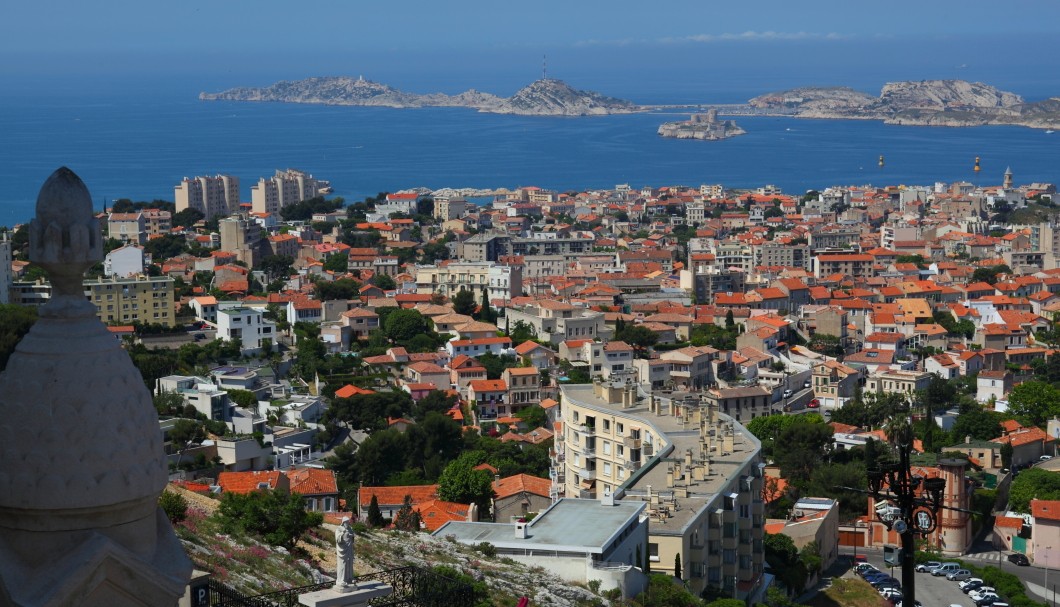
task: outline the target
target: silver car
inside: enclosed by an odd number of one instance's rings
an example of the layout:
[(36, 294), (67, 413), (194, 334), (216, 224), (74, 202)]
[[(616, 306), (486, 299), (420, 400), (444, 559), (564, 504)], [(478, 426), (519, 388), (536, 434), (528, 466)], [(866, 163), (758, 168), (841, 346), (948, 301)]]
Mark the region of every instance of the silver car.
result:
[(947, 580), (954, 581), (962, 581), (971, 578), (971, 572), (966, 569), (960, 569), (946, 575)]

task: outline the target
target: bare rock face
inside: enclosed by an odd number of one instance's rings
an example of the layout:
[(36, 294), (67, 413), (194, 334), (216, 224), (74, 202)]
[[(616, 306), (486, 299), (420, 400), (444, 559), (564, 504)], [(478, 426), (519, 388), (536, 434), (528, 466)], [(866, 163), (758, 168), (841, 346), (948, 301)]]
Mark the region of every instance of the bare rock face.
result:
[(577, 90), (560, 80), (542, 79), (528, 85), (509, 98), (503, 101), (495, 108), (484, 109), (483, 111), (508, 114), (568, 116), (602, 115), (640, 111), (639, 107), (628, 101), (602, 95), (596, 92)]
[(235, 88), (217, 93), (200, 93), (200, 100), (215, 100), (275, 102), (404, 108), (439, 107), (465, 107), (493, 113), (551, 116), (578, 116), (636, 112), (642, 109), (631, 102), (602, 95), (595, 92), (574, 89), (562, 81), (548, 79), (536, 81), (507, 99), (472, 89), (457, 95), (447, 95), (442, 93), (418, 94), (404, 92), (389, 86), (360, 78), (338, 77), (320, 77), (294, 81), (283, 81), (264, 88)]
[(749, 105), (765, 112), (806, 118), (859, 119), (882, 120), (890, 124), (937, 126), (1017, 125), (1048, 129), (1060, 127), (1060, 99), (1054, 98), (1035, 103), (1027, 103), (1020, 96), (982, 83), (957, 80), (924, 80), (886, 83), (878, 97), (843, 87), (805, 87), (767, 94), (750, 100)]
[(927, 80), (929, 81), (887, 83), (883, 88), (877, 104), (882, 110), (930, 109), (940, 111), (951, 109), (991, 108), (1011, 108), (1023, 103), (1023, 99), (1014, 93), (1006, 92), (985, 84), (956, 80)]

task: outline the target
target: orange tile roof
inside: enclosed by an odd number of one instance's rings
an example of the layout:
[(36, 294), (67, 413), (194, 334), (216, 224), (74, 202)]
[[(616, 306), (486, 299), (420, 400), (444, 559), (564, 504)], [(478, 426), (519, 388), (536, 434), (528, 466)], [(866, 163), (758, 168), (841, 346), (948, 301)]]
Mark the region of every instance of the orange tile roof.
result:
[(338, 494), (337, 480), (334, 471), (311, 468), (302, 468), (288, 471), (287, 475), (290, 481), (290, 492), (306, 495)]
[(1018, 517), (996, 516), (995, 519), (995, 527), (999, 527), (1019, 529), (1024, 525), (1024, 518)]
[(218, 476), (217, 482), (223, 492), (241, 494), (245, 494), (258, 490), (261, 483), (268, 483), (269, 489), (275, 489), (283, 483), (284, 474), (280, 471), (248, 471), (246, 472), (221, 472)]
[(470, 504), (462, 504), (432, 499), (416, 505), (415, 510), (419, 512), (423, 525), (427, 531), (431, 532), (435, 531), (446, 523), (452, 521), (466, 521), (470, 508)]
[(1060, 521), (1060, 501), (1054, 500), (1042, 500), (1032, 499), (1030, 503), (1030, 514), (1037, 519), (1040, 518), (1045, 520)]
[(494, 481), (493, 488), (496, 495), (496, 499), (502, 499), (523, 492), (544, 497), (550, 497), (551, 482), (549, 479), (537, 477), (525, 474), (518, 474)]
[(335, 396), (339, 398), (349, 398), (355, 395), (366, 395), (376, 393), (372, 390), (358, 387), (351, 384), (348, 384), (335, 391)]
[(358, 501), (362, 508), (367, 508), (370, 504), (372, 497), (375, 496), (379, 505), (401, 505), (406, 495), (411, 496), (413, 505), (417, 505), (437, 498), (438, 485), (422, 485), (416, 486), (372, 487), (361, 487), (358, 491)]

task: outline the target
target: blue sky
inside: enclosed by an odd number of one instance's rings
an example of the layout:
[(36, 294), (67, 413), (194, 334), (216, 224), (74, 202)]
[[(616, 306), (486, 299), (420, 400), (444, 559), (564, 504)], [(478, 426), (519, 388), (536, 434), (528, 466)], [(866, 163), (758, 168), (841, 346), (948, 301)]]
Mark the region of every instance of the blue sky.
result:
[(962, 77), (961, 68), (993, 75), (1010, 62), (1031, 70), (1056, 71), (1055, 24), (1060, 22), (1060, 1), (892, 0), (886, 2), (761, 0), (753, 2), (609, 0), (472, 1), (252, 0), (186, 0), (163, 2), (148, 0), (18, 0), (6, 4), (0, 26), (0, 78), (33, 74), (43, 77), (73, 73), (85, 76), (146, 73), (172, 73), (199, 80), (205, 89), (240, 84), (264, 84), (279, 79), (316, 75), (368, 73), (374, 79), (399, 85), (413, 82), (441, 86), (515, 86), (539, 76), (541, 55), (547, 52), (552, 74), (569, 79), (588, 78), (593, 85), (623, 78), (649, 78), (660, 64), (701, 74), (704, 65), (763, 68), (766, 77), (820, 73), (840, 77), (870, 68), (898, 78)]

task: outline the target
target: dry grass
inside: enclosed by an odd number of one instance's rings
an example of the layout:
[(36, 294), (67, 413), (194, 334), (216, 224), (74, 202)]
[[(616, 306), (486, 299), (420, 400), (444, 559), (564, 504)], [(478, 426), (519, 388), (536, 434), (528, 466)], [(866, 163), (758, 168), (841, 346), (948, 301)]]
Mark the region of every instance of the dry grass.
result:
[(868, 583), (858, 579), (849, 579), (835, 578), (831, 587), (815, 596), (808, 604), (812, 607), (884, 607), (890, 604)]

